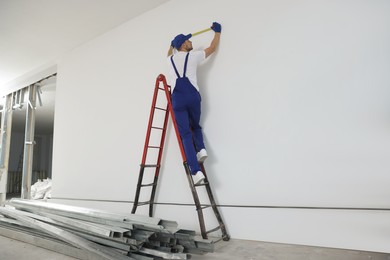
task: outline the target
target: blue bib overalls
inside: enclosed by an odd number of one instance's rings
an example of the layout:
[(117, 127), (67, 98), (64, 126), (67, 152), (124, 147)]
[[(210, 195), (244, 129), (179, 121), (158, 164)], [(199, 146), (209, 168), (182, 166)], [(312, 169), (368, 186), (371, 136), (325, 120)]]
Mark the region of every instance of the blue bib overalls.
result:
[(172, 57), (171, 55), (171, 62), (178, 78), (176, 80), (175, 87), (172, 94), (172, 107), (175, 115), (178, 128), (182, 141), (188, 164), (192, 174), (195, 174), (201, 170), (196, 155), (197, 152), (205, 148), (203, 138), (202, 129), (199, 124), (201, 112), (201, 98), (200, 94), (195, 87), (194, 87), (186, 76), (187, 65), (188, 61), (189, 53), (187, 53), (184, 66), (183, 77), (180, 77)]

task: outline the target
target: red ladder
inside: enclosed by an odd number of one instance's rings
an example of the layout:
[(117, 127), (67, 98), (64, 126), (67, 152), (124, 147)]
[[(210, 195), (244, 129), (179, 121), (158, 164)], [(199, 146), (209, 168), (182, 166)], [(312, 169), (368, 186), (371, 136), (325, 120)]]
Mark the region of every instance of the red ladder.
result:
[[(149, 120), (142, 159), (134, 202), (132, 212), (133, 215), (136, 211), (138, 206), (149, 205), (149, 216), (153, 217), (153, 209), (157, 186), (159, 173), (161, 168), (161, 158), (162, 158), (168, 120), (170, 113), (183, 160), (183, 163), (198, 215), (200, 226), (201, 234), (203, 238), (207, 239), (209, 233), (221, 230), (223, 240), (227, 241), (231, 238), (227, 233), (225, 225), (217, 207), (203, 163), (201, 165), (201, 169), (205, 176), (204, 182), (200, 184), (194, 184), (189, 167), (187, 163), (186, 157), (176, 122), (175, 116), (172, 109), (171, 98), (171, 88), (167, 84), (165, 76), (161, 73), (157, 78), (152, 102)], [(206, 230), (206, 228), (203, 214), (203, 210), (210, 207), (212, 207), (215, 217), (218, 222), (218, 226), (210, 230)], [(201, 205), (197, 192), (197, 188), (203, 186), (205, 187), (210, 201), (210, 205)], [(141, 189), (145, 187), (152, 187), (151, 195), (149, 201), (139, 202)], [(145, 184), (143, 182), (144, 174), (146, 168), (154, 168), (154, 177), (153, 182)], [(159, 146), (149, 144), (152, 131), (161, 131), (161, 137)], [(158, 149), (157, 162), (155, 163), (147, 163), (147, 158), (148, 152), (152, 149)], [(156, 106), (159, 92), (162, 91), (165, 93), (166, 101), (166, 106), (162, 107)], [(155, 111), (160, 111), (164, 113), (163, 118), (163, 126), (156, 126), (155, 117)], [(159, 87), (162, 82), (163, 87)]]

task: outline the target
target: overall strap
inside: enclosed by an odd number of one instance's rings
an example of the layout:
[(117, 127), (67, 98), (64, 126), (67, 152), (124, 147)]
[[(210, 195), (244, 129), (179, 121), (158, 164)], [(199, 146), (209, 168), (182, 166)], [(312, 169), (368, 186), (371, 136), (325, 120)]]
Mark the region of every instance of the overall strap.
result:
[[(183, 77), (186, 77), (187, 64), (188, 62), (189, 52), (188, 52), (185, 59), (184, 69), (183, 73)], [(179, 79), (180, 77), (180, 76), (173, 60), (173, 55), (170, 57), (171, 61), (172, 64), (176, 74)]]
[(173, 60), (173, 54), (170, 59), (171, 59), (171, 64), (172, 62), (173, 67), (178, 78), (180, 78), (180, 76), (176, 67)]
[(188, 52), (185, 59), (184, 69), (183, 73), (183, 77), (186, 77), (187, 64), (188, 62), (189, 52)]

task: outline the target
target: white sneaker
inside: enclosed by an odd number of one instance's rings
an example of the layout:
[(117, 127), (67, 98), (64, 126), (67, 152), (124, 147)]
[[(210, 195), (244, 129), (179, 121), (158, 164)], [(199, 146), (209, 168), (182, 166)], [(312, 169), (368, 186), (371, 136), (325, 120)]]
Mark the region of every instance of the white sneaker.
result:
[(194, 175), (192, 175), (193, 180), (195, 185), (197, 184), (201, 184), (204, 180), (205, 178), (204, 174), (200, 171), (199, 171)]
[(198, 162), (203, 163), (206, 159), (208, 157), (207, 152), (205, 149), (201, 149), (197, 154), (197, 158)]

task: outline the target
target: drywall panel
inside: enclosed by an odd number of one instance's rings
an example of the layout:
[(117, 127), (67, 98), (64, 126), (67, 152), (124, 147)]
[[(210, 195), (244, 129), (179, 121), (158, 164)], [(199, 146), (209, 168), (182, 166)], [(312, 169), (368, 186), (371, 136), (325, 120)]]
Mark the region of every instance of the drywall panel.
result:
[[(131, 201), (134, 197), (155, 78), (161, 73), (167, 74), (166, 52), (175, 34), (195, 32), (209, 26), (214, 21), (219, 21), (223, 27), (220, 47), (199, 70), (199, 83), (203, 100), (203, 112), (202, 123), (209, 155), (206, 165), (218, 203), (224, 205), (255, 206), (371, 208), (388, 208), (390, 203), (389, 181), (390, 153), (389, 105), (390, 33), (388, 29), (390, 5), (389, 1), (253, 1), (179, 1), (173, 0), (118, 27), (68, 53), (58, 65), (53, 167), (53, 196), (59, 198)], [(312, 237), (311, 217), (303, 210), (294, 210), (293, 217), (287, 209), (253, 211), (251, 218), (260, 220), (267, 214), (267, 225), (277, 228), (277, 219), (281, 217), (299, 219), (301, 234), (311, 238), (287, 237), (282, 232), (265, 228), (252, 234), (248, 222), (244, 225), (236, 208), (229, 208), (230, 214), (227, 220), (237, 238), (266, 240), (272, 237), (272, 241), (334, 246), (334, 234), (341, 226), (327, 221), (320, 222), (325, 233)], [(164, 203), (190, 203), (192, 199), (180, 159), (180, 154), (173, 132), (170, 127), (164, 155), (157, 200)], [(363, 242), (355, 237), (354, 226), (346, 225), (336, 247), (363, 249), (379, 250), (375, 238)], [(363, 219), (358, 211), (350, 211), (345, 219), (355, 216), (367, 224), (361, 235), (367, 232), (381, 241), (387, 223), (378, 224), (384, 229), (372, 228), (368, 224), (383, 216), (381, 212), (367, 210), (363, 215), (368, 217)], [(212, 31), (192, 38), (195, 50), (207, 47), (212, 38)], [(327, 213), (333, 219), (344, 218), (339, 210), (331, 210)], [(187, 223), (181, 214), (173, 214), (178, 221)], [(390, 251), (390, 247), (382, 246), (381, 251)], [(159, 214), (171, 214), (162, 209)]]

